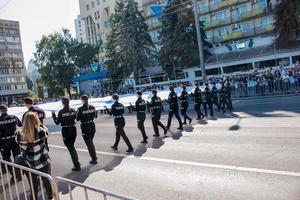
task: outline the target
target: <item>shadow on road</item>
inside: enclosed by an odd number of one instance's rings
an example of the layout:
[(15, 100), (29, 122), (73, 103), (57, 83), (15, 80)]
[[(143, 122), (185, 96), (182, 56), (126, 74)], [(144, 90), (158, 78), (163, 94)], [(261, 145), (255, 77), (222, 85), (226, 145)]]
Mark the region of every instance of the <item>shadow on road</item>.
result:
[(164, 145), (164, 143), (165, 143), (161, 137), (155, 137), (154, 139), (153, 137), (152, 144), (151, 148), (155, 149), (159, 149), (160, 147)]
[(147, 151), (147, 149), (146, 144), (140, 144), (136, 149), (133, 154), (135, 157), (139, 157), (143, 156), (143, 153), (144, 155)]

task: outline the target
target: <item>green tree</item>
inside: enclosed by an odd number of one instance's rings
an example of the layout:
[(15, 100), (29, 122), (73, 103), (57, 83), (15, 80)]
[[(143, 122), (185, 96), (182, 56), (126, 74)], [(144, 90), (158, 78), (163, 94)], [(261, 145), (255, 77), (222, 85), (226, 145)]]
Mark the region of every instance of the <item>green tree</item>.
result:
[(148, 32), (148, 27), (143, 16), (143, 13), (138, 9), (138, 5), (135, 1), (131, 0), (118, 0), (115, 7), (115, 11), (110, 18), (111, 31), (107, 38), (106, 49), (106, 64), (108, 68), (110, 74), (113, 80), (119, 80), (114, 83), (115, 89), (125, 77), (129, 77), (133, 73), (135, 80), (139, 79), (139, 72), (145, 68), (146, 66), (150, 64), (151, 59), (154, 55), (154, 47), (153, 42)]
[(300, 0), (282, 0), (276, 5), (275, 10), (275, 30), (277, 34), (276, 43), (279, 46), (287, 46), (294, 42), (299, 35), (300, 37)]
[(27, 86), (29, 90), (32, 90), (33, 86), (33, 81), (27, 76), (26, 75), (26, 80)]
[[(186, 68), (193, 67), (199, 65), (199, 58), (198, 51), (196, 30), (193, 10), (187, 7), (190, 1), (186, 0), (169, 0), (162, 14), (161, 23), (162, 21), (162, 28), (160, 34), (160, 42), (161, 48), (159, 52), (159, 56), (160, 62), (163, 68), (167, 73), (170, 78), (174, 78), (175, 74), (175, 68)], [(201, 32), (204, 51), (204, 55), (206, 58), (209, 54), (208, 48), (212, 46), (207, 40), (206, 33), (203, 28), (203, 23), (199, 21)]]
[(71, 99), (71, 89), (73, 77), (78, 74), (78, 69), (87, 65), (93, 62), (96, 58), (98, 52), (99, 46), (92, 46), (88, 44), (79, 43), (76, 39), (72, 38), (72, 37), (69, 31), (64, 29), (60, 32), (53, 33), (47, 36), (43, 36), (41, 40), (36, 43), (35, 63), (39, 68), (40, 78), (41, 82), (49, 88), (49, 95), (55, 97), (61, 96), (64, 89), (66, 89)]

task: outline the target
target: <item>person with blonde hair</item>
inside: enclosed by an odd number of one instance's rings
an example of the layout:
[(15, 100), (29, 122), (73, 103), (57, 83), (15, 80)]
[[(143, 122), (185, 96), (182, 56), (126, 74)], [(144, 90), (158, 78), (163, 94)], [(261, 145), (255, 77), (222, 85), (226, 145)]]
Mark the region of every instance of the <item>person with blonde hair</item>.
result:
[[(37, 170), (44, 173), (51, 174), (51, 162), (50, 157), (48, 153), (48, 149), (46, 146), (46, 140), (48, 135), (47, 128), (42, 125), (37, 114), (33, 112), (29, 112), (24, 116), (23, 129), (16, 131), (16, 141), (19, 143), (20, 147), (21, 154), (27, 167)], [(33, 199), (33, 194), (36, 200), (38, 198), (38, 192), (39, 178), (36, 174), (31, 174), (32, 178), (32, 185), (33, 191), (31, 191), (31, 199)], [(49, 181), (45, 178), (42, 178), (42, 181), (47, 193), (48, 199), (52, 199), (53, 197), (51, 185)], [(26, 174), (30, 185), (31, 185), (30, 176), (27, 172)]]

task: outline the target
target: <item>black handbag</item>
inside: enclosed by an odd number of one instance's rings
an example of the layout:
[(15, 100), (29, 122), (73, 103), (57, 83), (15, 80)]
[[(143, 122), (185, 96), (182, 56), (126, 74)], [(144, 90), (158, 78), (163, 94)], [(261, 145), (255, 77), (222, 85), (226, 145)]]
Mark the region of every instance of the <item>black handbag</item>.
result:
[(27, 163), (26, 165), (26, 161), (25, 157), (27, 157), (29, 150), (30, 146), (29, 142), (27, 146), (27, 147), (24, 153), (22, 153), (16, 156), (14, 160), (14, 163), (21, 166), (28, 167)]

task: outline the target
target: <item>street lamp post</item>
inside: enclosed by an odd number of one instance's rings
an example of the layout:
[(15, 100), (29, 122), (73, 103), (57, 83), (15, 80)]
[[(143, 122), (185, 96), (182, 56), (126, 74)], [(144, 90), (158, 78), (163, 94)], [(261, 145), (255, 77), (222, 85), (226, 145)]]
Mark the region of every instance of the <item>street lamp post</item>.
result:
[(198, 49), (200, 65), (201, 70), (202, 74), (202, 81), (205, 82), (206, 78), (206, 74), (204, 62), (203, 47), (202, 39), (201, 34), (199, 23), (199, 14), (197, 8), (196, 0), (192, 0), (194, 14), (195, 20), (196, 29), (197, 37)]

